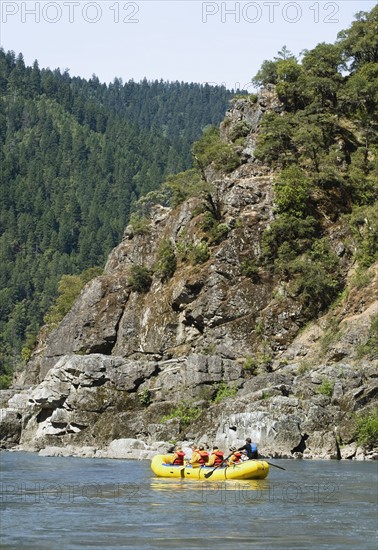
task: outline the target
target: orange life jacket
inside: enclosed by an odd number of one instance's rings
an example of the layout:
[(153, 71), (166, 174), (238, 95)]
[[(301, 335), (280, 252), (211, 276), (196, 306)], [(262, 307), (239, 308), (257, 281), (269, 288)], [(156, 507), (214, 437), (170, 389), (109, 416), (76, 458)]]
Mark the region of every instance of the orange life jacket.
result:
[(207, 451), (201, 450), (202, 451), (198, 451), (198, 452), (200, 456), (199, 463), (201, 464), (205, 464), (207, 463), (209, 459), (209, 455)]
[(185, 453), (182, 451), (178, 451), (175, 453), (176, 457), (173, 462), (173, 465), (183, 465), (184, 463), (184, 459)]
[(224, 454), (222, 451), (218, 450), (216, 451), (215, 451), (211, 454), (215, 455), (214, 465), (217, 465), (222, 463), (224, 458)]
[(231, 458), (234, 463), (240, 462), (241, 459), (243, 455), (238, 451), (235, 451), (232, 456)]

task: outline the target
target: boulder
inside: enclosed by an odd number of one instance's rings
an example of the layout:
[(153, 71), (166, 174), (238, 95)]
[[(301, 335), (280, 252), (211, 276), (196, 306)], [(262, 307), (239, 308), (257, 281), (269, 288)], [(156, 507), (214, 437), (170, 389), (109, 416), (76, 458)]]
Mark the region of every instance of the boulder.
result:
[(110, 458), (135, 458), (137, 459), (141, 457), (141, 451), (147, 451), (148, 449), (147, 445), (143, 441), (136, 439), (126, 438), (128, 439), (120, 439), (114, 440), (108, 445), (107, 452), (107, 456)]
[(0, 409), (0, 448), (6, 448), (11, 447), (19, 443), (21, 434), (22, 427), (21, 420), (21, 413), (16, 409), (6, 408), (4, 409)]

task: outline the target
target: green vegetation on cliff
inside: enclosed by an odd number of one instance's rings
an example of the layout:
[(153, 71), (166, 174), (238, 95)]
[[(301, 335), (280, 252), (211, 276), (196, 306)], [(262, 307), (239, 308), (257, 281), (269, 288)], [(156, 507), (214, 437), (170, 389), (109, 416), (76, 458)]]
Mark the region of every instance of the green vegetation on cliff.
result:
[(340, 33), (336, 44), (321, 44), (303, 54), (301, 62), (290, 53), (273, 61), (265, 61), (254, 79), (256, 85), (274, 84), (277, 95), (284, 107), (284, 113), (267, 112), (263, 118), (255, 152), (257, 158), (267, 164), (278, 174), (275, 186), (276, 217), (261, 239), (265, 266), (270, 266), (276, 274), (289, 283), (288, 288), (301, 302), (309, 315), (315, 315), (331, 304), (343, 286), (340, 260), (332, 251), (328, 237), (329, 228), (344, 214), (347, 218), (357, 246), (355, 256), (361, 268), (367, 268), (378, 259), (378, 225), (377, 221), (378, 175), (378, 94), (378, 42), (376, 30), (378, 19), (378, 6), (369, 13), (359, 13), (356, 20), (349, 29)]
[(372, 449), (378, 446), (378, 407), (374, 407), (362, 413), (356, 416), (357, 437), (357, 442), (364, 447), (368, 449)]

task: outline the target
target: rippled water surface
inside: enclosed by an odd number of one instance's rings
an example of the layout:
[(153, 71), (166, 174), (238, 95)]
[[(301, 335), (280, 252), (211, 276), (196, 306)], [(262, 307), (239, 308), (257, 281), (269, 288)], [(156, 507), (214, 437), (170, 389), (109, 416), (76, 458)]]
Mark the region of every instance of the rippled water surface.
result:
[(363, 550), (377, 550), (377, 526), (378, 464), (373, 462), (299, 461), (269, 461), (283, 467), (285, 472), (272, 466), (267, 480), (259, 481), (221, 482), (157, 479), (151, 472), (148, 461), (138, 461), (40, 457), (34, 454), (1, 452), (0, 456), (1, 472), (1, 520), (0, 529), (2, 549), (61, 549), (76, 550), (84, 548), (112, 550), (116, 548), (175, 549), (275, 549), (327, 549), (344, 550), (359, 548)]

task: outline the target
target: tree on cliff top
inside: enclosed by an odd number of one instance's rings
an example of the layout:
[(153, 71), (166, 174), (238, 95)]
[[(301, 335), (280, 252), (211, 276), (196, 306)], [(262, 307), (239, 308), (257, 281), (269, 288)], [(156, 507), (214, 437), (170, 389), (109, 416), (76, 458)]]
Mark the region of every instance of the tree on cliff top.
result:
[(358, 219), (364, 216), (356, 241), (356, 259), (366, 270), (378, 257), (376, 235), (378, 227), (369, 209), (378, 199), (377, 179), (378, 175), (378, 108), (378, 35), (376, 31), (378, 19), (378, 6), (369, 13), (359, 13), (349, 29), (340, 33), (336, 44), (319, 44), (314, 49), (305, 51), (301, 63), (293, 56), (277, 56), (274, 61), (265, 61), (253, 81), (257, 84), (274, 84), (278, 96), (286, 110), (282, 113), (268, 112), (263, 116), (254, 155), (278, 173), (275, 187), (276, 217), (262, 238), (263, 260), (279, 276), (289, 283), (291, 290), (312, 315), (327, 308), (342, 287), (339, 259), (324, 244), (324, 238), (331, 223), (336, 221), (342, 214), (350, 215), (351, 228), (354, 232), (358, 211)]

